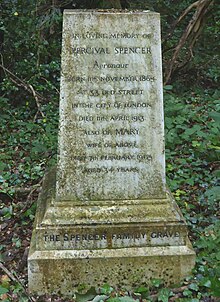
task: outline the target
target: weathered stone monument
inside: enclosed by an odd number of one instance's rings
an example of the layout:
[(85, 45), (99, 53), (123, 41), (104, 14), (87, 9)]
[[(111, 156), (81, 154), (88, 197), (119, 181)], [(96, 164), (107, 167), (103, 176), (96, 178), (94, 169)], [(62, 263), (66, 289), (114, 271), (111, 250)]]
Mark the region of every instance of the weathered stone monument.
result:
[(186, 224), (178, 208), (166, 187), (164, 137), (161, 58), (160, 25), (159, 14), (147, 11), (103, 11), (65, 10), (64, 14), (62, 58), (60, 112), (59, 149), (58, 166), (45, 177), (43, 188), (38, 202), (38, 206), (28, 262), (30, 290), (40, 293), (51, 292), (71, 293), (83, 286), (85, 290), (93, 286), (100, 286), (107, 283), (113, 286), (128, 288), (147, 283), (152, 278), (162, 278), (168, 284), (178, 281), (188, 274), (193, 266), (195, 256), (188, 238)]

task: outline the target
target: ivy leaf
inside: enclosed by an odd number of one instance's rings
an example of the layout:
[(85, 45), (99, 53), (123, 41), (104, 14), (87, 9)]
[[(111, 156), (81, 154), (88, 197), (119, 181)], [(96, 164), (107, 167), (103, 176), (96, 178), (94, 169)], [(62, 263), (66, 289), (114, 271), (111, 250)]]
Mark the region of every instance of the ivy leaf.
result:
[(207, 277), (205, 278), (204, 278), (200, 281), (200, 285), (205, 287), (210, 288), (211, 286), (211, 280)]
[(151, 282), (152, 286), (159, 288), (158, 287), (162, 284), (162, 280), (160, 279), (155, 279), (157, 278), (153, 279), (152, 280)]
[(210, 117), (215, 120), (215, 122), (219, 123), (220, 125), (220, 113), (218, 112), (212, 112), (208, 114), (210, 115)]
[(213, 278), (211, 284), (211, 289), (212, 295), (216, 297), (220, 297), (220, 279), (218, 278)]
[(189, 285), (189, 289), (196, 291), (200, 290), (199, 289), (198, 285), (196, 283), (192, 283)]
[(183, 295), (189, 297), (193, 294), (192, 293), (191, 290), (187, 289), (183, 291)]
[(164, 88), (164, 90), (172, 90), (173, 88), (173, 86), (171, 85), (165, 85)]
[(105, 300), (109, 297), (105, 295), (98, 295), (92, 300), (90, 301), (93, 302), (100, 302), (107, 301)]
[(164, 288), (160, 290), (159, 293), (158, 297), (158, 301), (167, 302), (169, 301), (169, 296), (170, 298), (171, 293), (170, 289), (166, 288)]
[(86, 292), (88, 293), (82, 294), (76, 294), (76, 302), (86, 302), (92, 300), (96, 295), (96, 293), (95, 288), (91, 288), (91, 289)]
[(108, 284), (104, 284), (100, 289), (100, 291), (101, 293), (107, 295), (105, 294), (109, 294), (114, 290), (113, 287), (112, 287)]
[(119, 297), (119, 301), (122, 302), (136, 302), (134, 301), (138, 302), (137, 301), (130, 297), (126, 296), (122, 297)]
[(7, 288), (0, 286), (0, 296), (7, 293), (9, 290)]

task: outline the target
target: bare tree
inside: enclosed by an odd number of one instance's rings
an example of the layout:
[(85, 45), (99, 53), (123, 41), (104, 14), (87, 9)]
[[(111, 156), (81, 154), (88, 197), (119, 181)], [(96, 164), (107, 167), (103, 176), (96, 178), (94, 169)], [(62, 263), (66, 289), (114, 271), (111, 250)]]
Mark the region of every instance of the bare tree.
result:
[[(195, 13), (194, 13), (182, 35), (179, 40), (178, 44), (172, 49), (173, 53), (169, 62), (167, 62), (165, 70), (165, 85), (170, 81), (172, 75), (176, 70), (180, 69), (188, 63), (192, 59), (193, 55), (193, 48), (201, 32), (210, 9), (214, 2), (214, 0), (198, 0), (185, 9), (178, 19), (174, 23), (169, 33), (165, 38), (163, 42), (164, 43), (171, 37), (176, 27), (191, 11), (191, 10), (195, 9)], [(183, 61), (178, 61), (179, 55), (184, 46), (186, 49), (186, 53), (185, 57)]]

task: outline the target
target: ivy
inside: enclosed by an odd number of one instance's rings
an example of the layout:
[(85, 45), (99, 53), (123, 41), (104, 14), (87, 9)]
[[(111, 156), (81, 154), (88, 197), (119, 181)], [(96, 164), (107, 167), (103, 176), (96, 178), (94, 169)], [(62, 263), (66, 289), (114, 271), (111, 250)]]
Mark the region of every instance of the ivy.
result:
[[(1, 124), (0, 159), (0, 188), (1, 192), (0, 219), (1, 226), (0, 261), (10, 268), (14, 278), (10, 279), (5, 272), (0, 277), (0, 301), (30, 301), (31, 297), (26, 291), (27, 278), (26, 269), (18, 269), (25, 250), (28, 246), (36, 207), (35, 201), (45, 170), (56, 164), (60, 70), (62, 12), (63, 8), (83, 8), (94, 7), (98, 4), (104, 8), (110, 4), (103, 1), (56, 1), (52, 4), (46, 1), (4, 1), (0, 2), (1, 19), (0, 24), (1, 54), (0, 91)], [(189, 227), (191, 241), (197, 254), (196, 265), (192, 275), (180, 284), (167, 288), (161, 279), (154, 279), (148, 284), (141, 284), (134, 291), (118, 290), (107, 284), (92, 289), (86, 294), (79, 294), (63, 301), (104, 301), (114, 302), (145, 301), (178, 301), (183, 302), (216, 301), (220, 296), (220, 231), (219, 215), (220, 189), (218, 180), (220, 175), (220, 148), (219, 141), (220, 119), (218, 50), (219, 4), (215, 3), (215, 7), (210, 10), (206, 25), (194, 49), (194, 56), (180, 71), (173, 74), (172, 82), (164, 86), (165, 127), (166, 141), (166, 169), (167, 181), (176, 201), (180, 206)], [(136, 1), (121, 1), (122, 8), (139, 9), (151, 9), (161, 13), (163, 38), (167, 35), (173, 22), (192, 1), (187, 0), (181, 1), (148, 1), (138, 0)], [(183, 21), (163, 46), (164, 54), (164, 68), (169, 61), (169, 52), (177, 43), (189, 20)], [(62, 301), (62, 298), (55, 296), (33, 297), (37, 301)], [(39, 97), (39, 105), (30, 89), (30, 84)], [(182, 53), (179, 60), (184, 59)], [(8, 257), (8, 251), (13, 258)]]

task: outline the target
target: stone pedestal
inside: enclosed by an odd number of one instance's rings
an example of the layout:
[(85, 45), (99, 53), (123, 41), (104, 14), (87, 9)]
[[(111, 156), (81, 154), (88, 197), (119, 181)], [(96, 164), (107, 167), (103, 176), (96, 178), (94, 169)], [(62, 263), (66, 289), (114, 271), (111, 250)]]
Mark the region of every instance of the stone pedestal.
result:
[(144, 284), (153, 278), (162, 278), (168, 284), (177, 282), (189, 274), (194, 265), (195, 255), (188, 238), (186, 223), (166, 186), (165, 173), (164, 137), (160, 33), (159, 14), (147, 11), (133, 12), (66, 10), (64, 14), (62, 57), (59, 144), (58, 166), (45, 177), (42, 191), (38, 201), (38, 206), (28, 262), (30, 291), (40, 293), (56, 293), (71, 294), (83, 286), (85, 290), (93, 286), (100, 286), (106, 283), (116, 287), (130, 288)]

